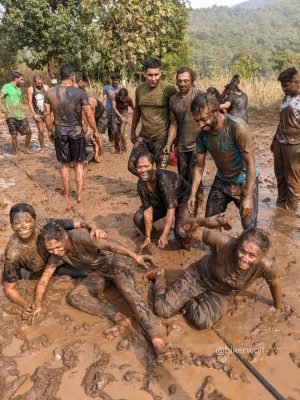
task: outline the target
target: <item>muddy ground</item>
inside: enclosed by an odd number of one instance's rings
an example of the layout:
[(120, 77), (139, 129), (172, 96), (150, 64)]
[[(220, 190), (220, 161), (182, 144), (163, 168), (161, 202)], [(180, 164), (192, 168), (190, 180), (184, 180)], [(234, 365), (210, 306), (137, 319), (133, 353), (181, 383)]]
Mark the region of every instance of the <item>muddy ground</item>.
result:
[[(259, 280), (244, 293), (237, 297), (234, 311), (217, 324), (216, 330), (197, 331), (188, 325), (181, 315), (158, 322), (166, 333), (166, 339), (173, 349), (173, 358), (160, 366), (155, 365), (154, 356), (141, 331), (136, 325), (121, 338), (110, 341), (104, 338), (102, 331), (111, 326), (111, 322), (78, 311), (67, 304), (64, 297), (75, 284), (68, 278), (53, 278), (44, 302), (44, 313), (36, 325), (31, 327), (21, 323), (19, 309), (7, 300), (0, 289), (1, 304), (0, 317), (1, 324), (0, 335), (1, 352), (0, 363), (0, 399), (40, 400), (127, 399), (151, 400), (168, 399), (228, 399), (235, 400), (272, 399), (273, 397), (230, 351), (226, 350), (224, 342), (216, 335), (218, 330), (271, 383), (284, 398), (300, 399), (300, 344), (299, 253), (300, 219), (275, 208), (276, 189), (272, 158), (269, 147), (277, 122), (276, 111), (259, 110), (250, 114), (250, 126), (255, 137), (260, 173), (259, 225), (270, 230), (273, 243), (272, 256), (276, 258), (280, 271), (285, 307), (283, 311), (274, 311), (269, 290), (264, 281)], [(59, 170), (52, 144), (48, 142), (45, 154), (38, 153), (37, 133), (33, 123), (32, 153), (17, 160), (13, 154), (5, 123), (2, 119), (0, 139), (1, 150), (0, 165), (0, 246), (1, 268), (3, 264), (5, 246), (12, 232), (9, 223), (8, 212), (11, 205), (20, 201), (30, 202), (41, 217), (79, 217), (93, 221), (107, 230), (109, 237), (116, 239), (134, 249), (142, 239), (133, 225), (131, 217), (140, 204), (136, 189), (136, 178), (127, 171), (127, 156), (113, 154), (111, 148), (105, 147), (105, 155), (100, 164), (91, 164), (85, 170), (85, 193), (79, 206), (73, 198), (68, 201), (63, 198)], [(194, 260), (202, 256), (209, 249), (200, 245), (194, 247), (190, 252), (178, 250), (172, 240), (166, 250), (153, 249), (156, 264), (167, 268), (167, 278), (171, 281)], [(132, 315), (113, 287), (108, 287), (107, 294), (114, 305), (127, 314)], [(142, 271), (136, 270), (137, 285), (144, 295), (151, 300), (151, 285), (141, 282)], [(36, 281), (21, 283), (20, 289), (28, 299), (32, 299)], [(213, 163), (209, 159), (204, 182), (208, 192), (215, 171)], [(241, 230), (238, 214), (233, 205), (227, 211), (233, 218), (233, 234)]]

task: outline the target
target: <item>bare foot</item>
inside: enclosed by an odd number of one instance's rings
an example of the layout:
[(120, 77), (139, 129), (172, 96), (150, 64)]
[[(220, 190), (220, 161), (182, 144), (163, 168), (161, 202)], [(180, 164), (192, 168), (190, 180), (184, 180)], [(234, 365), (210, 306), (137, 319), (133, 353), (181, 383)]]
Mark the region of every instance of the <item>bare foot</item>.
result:
[(39, 153), (44, 153), (45, 152), (45, 148), (41, 148), (39, 151)]
[(144, 280), (154, 280), (156, 277), (161, 276), (163, 277), (164, 275), (164, 269), (162, 268), (158, 268), (144, 274), (143, 277)]
[(120, 336), (125, 330), (126, 328), (131, 327), (131, 319), (121, 314), (120, 313), (120, 317), (116, 317), (116, 324), (112, 327), (107, 329), (103, 332), (105, 337), (108, 339), (113, 339)]
[(28, 148), (24, 148), (24, 154), (31, 154), (31, 152)]
[(157, 362), (160, 364), (164, 362), (165, 360), (170, 358), (171, 356), (171, 351), (169, 351), (163, 339), (159, 338), (154, 338), (156, 339), (152, 339), (152, 344), (154, 348), (156, 354)]

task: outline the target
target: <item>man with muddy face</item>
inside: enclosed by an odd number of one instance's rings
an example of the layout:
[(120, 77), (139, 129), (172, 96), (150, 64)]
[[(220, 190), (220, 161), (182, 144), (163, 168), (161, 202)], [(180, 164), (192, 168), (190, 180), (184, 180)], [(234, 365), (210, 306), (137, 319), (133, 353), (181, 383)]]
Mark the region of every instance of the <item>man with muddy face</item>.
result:
[[(196, 76), (193, 70), (187, 67), (183, 67), (177, 70), (176, 80), (179, 92), (172, 96), (169, 103), (170, 113), (170, 124), (167, 143), (163, 150), (165, 154), (169, 154), (173, 143), (176, 140), (175, 148), (176, 146), (178, 173), (187, 181), (191, 183), (196, 160), (196, 139), (199, 129), (198, 125), (193, 118), (191, 111), (191, 104), (193, 100), (200, 91), (194, 87), (194, 83)], [(197, 214), (198, 206), (203, 200), (203, 183), (201, 182), (196, 193), (195, 215)]]
[[(82, 113), (84, 113), (86, 120), (93, 132), (96, 139), (99, 135), (93, 113), (89, 105), (88, 96), (83, 90), (73, 87), (73, 83), (75, 79), (75, 69), (70, 65), (66, 64), (61, 67), (61, 84), (54, 86), (48, 92), (44, 104), (45, 122), (50, 136), (54, 137), (54, 141), (57, 159), (61, 164), (61, 174), (64, 190), (64, 194), (67, 199), (70, 195), (70, 163), (74, 163), (76, 184), (77, 190), (77, 201), (81, 203), (83, 186), (83, 163), (86, 155), (85, 148), (84, 132), (82, 125)], [(54, 132), (52, 124), (51, 111), (53, 111), (54, 117)]]
[(38, 131), (38, 135), (40, 146), (40, 151), (43, 152), (44, 150), (44, 101), (46, 94), (49, 89), (49, 87), (43, 83), (42, 77), (39, 75), (34, 75), (33, 80), (33, 85), (28, 88), (27, 92), (28, 104), (37, 127)]
[[(161, 64), (160, 60), (153, 58), (145, 61), (144, 66), (144, 77), (146, 82), (140, 84), (136, 89), (135, 104), (132, 121), (131, 132), (131, 140), (134, 145), (128, 163), (128, 170), (133, 174), (137, 175), (135, 167), (136, 161), (140, 153), (149, 152), (153, 154), (157, 167), (160, 167), (163, 149), (166, 145), (169, 125), (169, 100), (171, 96), (177, 92), (175, 87), (166, 83), (161, 81)], [(136, 129), (141, 118), (141, 130), (139, 134), (136, 134)]]
[(258, 278), (264, 278), (270, 289), (276, 309), (282, 307), (282, 298), (279, 278), (277, 273), (277, 269), (272, 260), (265, 256), (270, 246), (270, 241), (267, 235), (261, 230), (257, 228), (251, 228), (243, 232), (237, 239), (220, 232), (212, 231), (208, 229), (200, 229), (198, 224), (191, 220), (183, 226), (188, 237), (205, 243), (213, 248), (214, 252), (191, 264), (178, 278), (172, 285), (167, 288), (163, 269), (152, 271), (147, 274), (148, 279), (154, 279), (154, 305), (156, 313), (161, 317), (168, 318), (181, 311), (192, 325), (200, 329), (205, 329), (211, 327), (233, 308), (235, 295), (244, 290)]
[[(130, 319), (115, 309), (104, 297), (105, 280), (112, 281), (131, 307), (135, 317), (150, 337), (159, 361), (163, 361), (166, 351), (166, 347), (157, 330), (153, 314), (135, 288), (133, 273), (128, 265), (128, 260), (122, 261), (122, 256), (127, 256), (143, 267), (147, 268), (146, 261), (152, 261), (151, 257), (139, 255), (125, 247), (110, 240), (101, 239), (96, 242), (91, 240), (86, 230), (75, 230), (66, 232), (63, 227), (52, 222), (44, 226), (39, 238), (40, 242), (48, 252), (66, 262), (78, 271), (82, 271), (88, 274), (68, 295), (68, 302), (73, 306), (85, 312), (101, 317), (105, 317), (116, 323), (114, 327), (107, 329), (104, 333), (107, 338), (113, 338), (119, 335), (130, 325)], [(32, 319), (41, 311), (43, 296), (49, 281), (56, 268), (57, 267), (49, 262), (37, 287), (34, 305), (32, 312)]]
[(182, 248), (188, 248), (188, 244), (180, 225), (187, 216), (187, 201), (190, 194), (190, 184), (179, 175), (174, 172), (155, 168), (153, 157), (152, 153), (143, 153), (137, 159), (135, 167), (139, 178), (137, 185), (138, 192), (142, 203), (141, 207), (135, 214), (133, 218), (135, 224), (140, 231), (146, 236), (139, 248), (139, 251), (151, 245), (151, 235), (154, 222), (166, 217), (163, 231), (158, 240), (158, 246), (163, 249), (168, 243), (168, 236), (175, 216), (174, 234)]
[[(22, 102), (22, 94), (21, 89), (24, 85), (24, 75), (16, 71), (13, 71), (11, 75), (11, 82), (4, 85), (1, 90), (0, 95), (0, 106), (1, 112), (5, 113), (6, 122), (11, 136), (13, 149), (14, 149), (16, 156), (19, 156), (19, 150), (17, 137), (18, 133), (22, 136), (25, 136), (24, 153), (26, 154), (31, 153), (29, 149), (31, 137), (31, 131), (23, 109)], [(3, 106), (2, 99), (4, 99), (4, 104)]]
[(279, 75), (278, 79), (281, 83), (282, 89), (285, 95), (280, 107), (280, 121), (271, 145), (271, 150), (274, 156), (274, 167), (277, 183), (278, 195), (276, 205), (280, 207), (297, 213), (300, 194), (300, 73), (294, 68), (288, 68)]
[[(10, 216), (11, 226), (14, 232), (6, 246), (3, 275), (3, 280), (2, 280), (4, 292), (11, 301), (23, 308), (23, 318), (26, 319), (27, 313), (31, 308), (31, 305), (25, 300), (17, 289), (17, 283), (23, 279), (35, 279), (39, 277), (44, 269), (49, 257), (48, 253), (42, 248), (38, 249), (37, 242), (38, 235), (44, 225), (52, 220), (61, 225), (67, 230), (78, 228), (86, 228), (90, 230), (91, 237), (97, 237), (99, 238), (106, 237), (106, 233), (96, 228), (95, 224), (91, 224), (81, 221), (75, 221), (71, 219), (37, 219), (35, 211), (32, 206), (26, 203), (20, 203), (13, 205), (10, 211)], [(80, 276), (77, 271), (66, 265), (62, 265), (57, 268), (56, 273), (62, 275)], [(62, 262), (53, 256), (50, 260), (58, 266)]]
[(222, 213), (226, 210), (228, 204), (232, 201), (239, 209), (243, 228), (246, 229), (257, 225), (258, 197), (258, 170), (256, 166), (253, 144), (248, 125), (240, 118), (222, 114), (220, 112), (218, 100), (214, 96), (205, 93), (196, 96), (192, 103), (191, 108), (194, 120), (198, 123), (200, 130), (198, 135), (196, 148), (197, 154), (196, 164), (194, 172), (191, 195), (188, 201), (188, 206), (190, 214), (194, 213), (196, 194), (197, 190), (202, 179), (205, 163), (206, 153), (209, 151), (214, 160), (217, 167), (217, 173), (213, 183), (207, 200), (205, 216), (207, 217)]

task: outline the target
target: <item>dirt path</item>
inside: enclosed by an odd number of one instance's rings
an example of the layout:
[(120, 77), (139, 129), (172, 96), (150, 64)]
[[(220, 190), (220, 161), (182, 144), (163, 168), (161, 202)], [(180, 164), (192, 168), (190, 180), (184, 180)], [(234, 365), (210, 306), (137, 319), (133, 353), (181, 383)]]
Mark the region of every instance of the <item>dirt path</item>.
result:
[[(124, 333), (123, 338), (107, 341), (101, 332), (112, 324), (108, 321), (78, 311), (66, 304), (65, 295), (74, 285), (68, 278), (54, 279), (47, 293), (44, 317), (35, 327), (24, 326), (20, 320), (19, 310), (6, 299), (1, 288), (0, 333), (1, 354), (0, 361), (0, 399), (80, 400), (92, 398), (122, 400), (143, 399), (215, 399), (248, 400), (273, 398), (233, 354), (216, 355), (215, 352), (226, 353), (225, 346), (213, 330), (198, 331), (190, 327), (180, 315), (168, 320), (157, 320), (167, 331), (167, 341), (174, 349), (174, 358), (161, 366), (155, 366), (153, 354), (139, 329)], [(245, 358), (286, 398), (300, 399), (299, 367), (300, 361), (299, 243), (300, 233), (300, 219), (275, 209), (276, 190), (271, 153), (269, 147), (277, 122), (276, 113), (262, 111), (251, 115), (250, 119), (257, 146), (257, 156), (261, 174), (260, 183), (259, 225), (269, 229), (272, 235), (273, 247), (272, 252), (277, 261), (280, 271), (286, 309), (280, 313), (271, 308), (271, 295), (264, 281), (258, 281), (245, 293), (237, 298), (234, 312), (223, 319), (216, 327), (228, 340), (241, 349)], [(82, 203), (78, 205), (74, 199), (67, 201), (63, 198), (59, 170), (51, 143), (47, 143), (47, 152), (39, 155), (36, 129), (33, 135), (32, 154), (17, 161), (11, 153), (10, 137), (2, 120), (0, 139), (0, 205), (2, 212), (0, 218), (0, 252), (2, 269), (5, 245), (11, 233), (8, 216), (9, 206), (20, 201), (30, 202), (41, 217), (79, 217), (94, 221), (106, 229), (110, 237), (121, 241), (133, 249), (142, 239), (132, 224), (132, 215), (140, 204), (136, 191), (136, 178), (127, 172), (127, 155), (113, 155), (110, 148), (106, 148), (105, 158), (98, 164), (89, 165), (86, 169), (85, 192)], [(167, 250), (154, 250), (156, 263), (167, 268), (167, 278), (171, 281), (193, 261), (200, 257), (208, 249), (200, 246), (188, 252), (181, 252), (172, 241)], [(130, 316), (129, 310), (113, 288), (108, 288), (108, 295), (114, 304)], [(208, 189), (216, 170), (210, 160), (206, 168), (205, 185)], [(32, 299), (35, 281), (22, 284), (23, 295)], [(241, 228), (236, 208), (232, 206), (228, 212), (233, 215), (234, 232), (239, 232)], [(151, 286), (141, 283), (141, 272), (137, 271), (137, 285), (147, 298)]]

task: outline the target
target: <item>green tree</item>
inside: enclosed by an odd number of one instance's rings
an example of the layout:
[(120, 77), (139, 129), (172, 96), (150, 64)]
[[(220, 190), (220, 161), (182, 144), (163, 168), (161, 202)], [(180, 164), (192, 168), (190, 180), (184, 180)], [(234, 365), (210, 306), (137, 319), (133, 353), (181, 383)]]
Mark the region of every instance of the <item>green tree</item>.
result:
[(234, 72), (239, 74), (243, 79), (249, 80), (253, 80), (255, 77), (257, 73), (261, 68), (259, 64), (257, 63), (252, 55), (246, 54), (241, 54), (241, 55), (237, 57), (233, 63), (233, 70)]

